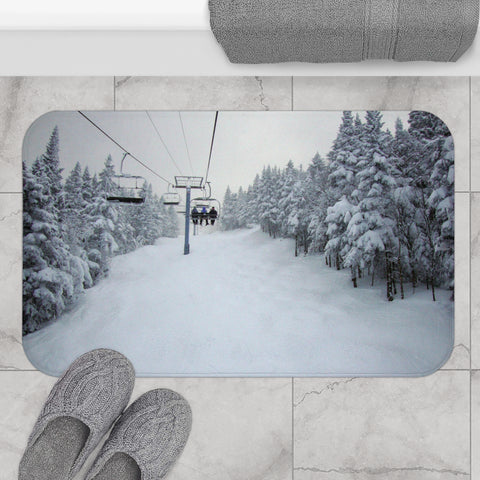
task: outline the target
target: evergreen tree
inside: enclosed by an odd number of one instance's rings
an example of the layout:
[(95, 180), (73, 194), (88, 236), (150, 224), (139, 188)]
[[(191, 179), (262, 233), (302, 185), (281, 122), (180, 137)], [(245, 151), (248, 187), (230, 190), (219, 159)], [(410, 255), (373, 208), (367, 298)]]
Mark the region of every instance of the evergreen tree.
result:
[(311, 249), (315, 252), (319, 252), (324, 250), (327, 240), (327, 229), (325, 221), (328, 205), (331, 200), (328, 188), (328, 172), (327, 167), (321, 156), (317, 152), (307, 170), (304, 182), (304, 193), (306, 202), (305, 221), (308, 225), (307, 229), (308, 233), (308, 240)]
[(83, 191), (84, 185), (83, 186), (82, 170), (81, 166), (79, 162), (77, 162), (74, 168), (71, 172), (66, 181), (64, 191), (65, 189), (64, 201), (66, 209), (76, 209), (84, 207)]
[(415, 201), (416, 213), (416, 220), (419, 230), (419, 237), (416, 247), (416, 261), (419, 266), (419, 274), (432, 290), (432, 297), (435, 301), (435, 287), (445, 283), (453, 289), (454, 250), (453, 246), (454, 184), (453, 141), (450, 132), (444, 123), (437, 117), (427, 112), (414, 111), (409, 114), (409, 134), (418, 141), (418, 172), (415, 185), (416, 195)]
[(221, 220), (221, 228), (224, 230), (233, 230), (239, 228), (239, 223), (237, 213), (237, 195), (232, 192), (229, 186), (228, 186), (224, 196), (223, 205), (223, 212)]
[(23, 330), (24, 334), (35, 331), (44, 324), (57, 318), (69, 303), (73, 301), (80, 292), (91, 285), (91, 279), (88, 269), (88, 265), (79, 257), (72, 255), (60, 234), (58, 212), (51, 197), (52, 191), (51, 186), (44, 177), (46, 170), (37, 168), (36, 173), (42, 180), (29, 172), (23, 164), (23, 206), (24, 212), (23, 273)]
[(119, 248), (114, 235), (115, 227), (118, 217), (118, 213), (115, 207), (104, 198), (100, 196), (96, 196), (93, 202), (86, 207), (85, 212), (89, 219), (89, 227), (85, 241), (89, 264), (92, 277), (95, 281), (107, 275), (109, 266), (109, 258), (117, 252)]
[(136, 242), (138, 246), (149, 245), (153, 245), (156, 239), (160, 237), (162, 233), (162, 221), (158, 215), (157, 216), (155, 201), (151, 185), (145, 182), (142, 188), (142, 195), (145, 199), (144, 203), (135, 207), (135, 210), (131, 216), (131, 223), (134, 229), (134, 234)]
[(248, 192), (244, 192), (243, 188), (240, 187), (237, 194), (237, 214), (238, 228), (246, 228), (251, 222), (248, 205), (249, 205), (249, 196)]
[(260, 180), (258, 209), (259, 213), (259, 219), (262, 230), (274, 238), (275, 238), (279, 235), (281, 228), (280, 206), (279, 208), (281, 185), (281, 174), (276, 166), (272, 169), (270, 166), (263, 170)]
[(95, 189), (88, 167), (85, 167), (82, 177), (82, 197), (85, 203), (87, 204), (91, 202), (93, 198)]
[(114, 180), (115, 174), (115, 170), (113, 160), (111, 155), (108, 155), (107, 159), (106, 159), (104, 164), (104, 168), (99, 175), (100, 179), (98, 185), (99, 192), (105, 195), (110, 194), (115, 194), (118, 190), (118, 186)]
[[(393, 168), (385, 150), (385, 134), (382, 130), (382, 116), (380, 112), (370, 110), (366, 115), (366, 121), (362, 138), (362, 151), (359, 158), (358, 187), (352, 195), (359, 203), (353, 214), (346, 231), (347, 237), (346, 241), (350, 248), (344, 259), (344, 265), (350, 268), (354, 285), (358, 277), (366, 267), (372, 271), (373, 278), (376, 267), (384, 263), (387, 276), (391, 268), (392, 247), (395, 242), (394, 229), (389, 200), (392, 191), (396, 186)], [(387, 278), (387, 295), (389, 300), (393, 300), (393, 288), (391, 292), (390, 278)]]
[(250, 223), (259, 223), (259, 213), (260, 191), (260, 176), (261, 175), (257, 174), (254, 179), (253, 183), (248, 189), (247, 213)]
[(351, 201), (351, 196), (357, 185), (356, 176), (358, 172), (358, 157), (361, 153), (362, 149), (361, 135), (364, 134), (364, 129), (358, 115), (354, 126), (352, 114), (350, 111), (345, 111), (342, 118), (342, 122), (332, 148), (328, 155), (329, 162), (329, 173), (328, 178), (331, 201), (334, 203), (345, 195)]
[(173, 205), (170, 205), (167, 210), (167, 215), (165, 224), (165, 228), (163, 232), (163, 236), (167, 237), (174, 238), (178, 237), (179, 233), (178, 215)]
[(356, 207), (351, 203), (345, 195), (331, 207), (327, 207), (327, 214), (324, 221), (326, 228), (326, 235), (329, 239), (325, 246), (325, 255), (326, 261), (329, 266), (335, 266), (339, 271), (343, 266), (343, 259), (349, 252), (349, 247), (345, 233)]
[(46, 147), (45, 153), (38, 157), (32, 165), (32, 173), (37, 180), (41, 183), (44, 189), (44, 193), (50, 198), (52, 208), (60, 212), (63, 208), (63, 197), (62, 174), (63, 169), (60, 167), (59, 152), (59, 132), (58, 127), (54, 127)]
[(85, 238), (85, 233), (87, 225), (83, 209), (87, 205), (83, 197), (83, 183), (81, 166), (78, 161), (65, 182), (64, 193), (64, 202), (63, 209), (61, 213), (64, 237), (70, 247), (80, 246)]

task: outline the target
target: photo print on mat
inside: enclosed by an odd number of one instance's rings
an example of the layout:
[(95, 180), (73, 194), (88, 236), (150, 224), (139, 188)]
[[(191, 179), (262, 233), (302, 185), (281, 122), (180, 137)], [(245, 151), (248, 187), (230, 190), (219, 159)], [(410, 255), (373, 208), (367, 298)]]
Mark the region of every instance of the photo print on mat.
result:
[(335, 111), (331, 112), (82, 112), (49, 112), (35, 121), (26, 134), (23, 151), (24, 204), (23, 259), (23, 347), (34, 366), (47, 373), (58, 376), (75, 357), (94, 348), (112, 348), (129, 356), (139, 376), (297, 376), (426, 375), (443, 366), (453, 347), (454, 315), (454, 143), (449, 129), (438, 117), (426, 112)]

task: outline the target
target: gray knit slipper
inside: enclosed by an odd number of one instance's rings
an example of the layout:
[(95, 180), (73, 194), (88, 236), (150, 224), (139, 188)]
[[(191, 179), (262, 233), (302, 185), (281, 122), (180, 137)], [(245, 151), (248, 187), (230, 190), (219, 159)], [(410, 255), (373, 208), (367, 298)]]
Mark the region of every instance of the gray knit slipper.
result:
[(54, 386), (45, 404), (35, 425), (19, 467), (19, 480), (71, 480), (129, 402), (134, 384), (135, 373), (132, 365), (124, 356), (117, 352), (105, 349), (99, 349), (87, 353), (75, 360)]
[(158, 389), (147, 392), (136, 400), (124, 413), (119, 419), (87, 476), (86, 480), (157, 480), (164, 477), (168, 472), (182, 452), (187, 441), (191, 428), (192, 416), (189, 404), (180, 394), (167, 389)]

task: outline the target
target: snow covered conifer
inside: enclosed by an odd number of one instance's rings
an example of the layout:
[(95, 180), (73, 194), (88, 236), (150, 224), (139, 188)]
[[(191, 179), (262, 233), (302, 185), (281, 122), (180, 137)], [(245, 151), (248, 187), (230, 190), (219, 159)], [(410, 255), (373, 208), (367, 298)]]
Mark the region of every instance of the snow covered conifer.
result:
[(443, 283), (453, 289), (454, 251), (454, 240), (453, 236), (454, 222), (454, 180), (453, 141), (450, 132), (444, 123), (437, 117), (427, 112), (420, 112), (414, 111), (409, 114), (409, 134), (418, 141), (418, 159), (417, 163), (418, 177), (416, 183), (416, 202), (417, 221), (419, 232), (419, 239), (416, 250), (416, 260), (419, 266), (420, 274), (432, 290), (432, 297), (435, 301), (435, 287)]
[(223, 211), (221, 219), (221, 228), (224, 230), (233, 230), (239, 228), (239, 224), (237, 206), (237, 195), (232, 192), (228, 185), (224, 196), (223, 205)]
[(281, 225), (280, 210), (279, 206), (281, 186), (281, 173), (277, 167), (272, 168), (269, 166), (263, 170), (260, 180), (259, 194), (259, 201), (257, 206), (259, 213), (259, 220), (263, 231), (267, 232), (271, 236), (275, 238), (279, 235)]
[(242, 187), (240, 187), (237, 194), (237, 213), (238, 227), (243, 228), (247, 227), (251, 222), (248, 205), (248, 192), (245, 192)]
[(88, 167), (85, 167), (82, 177), (82, 196), (85, 203), (90, 203), (92, 200), (94, 193), (94, 186), (92, 182), (92, 178), (89, 171)]
[(36, 176), (32, 175), (24, 165), (23, 170), (24, 175), (23, 196), (24, 221), (23, 264), (23, 330), (24, 334), (30, 333), (38, 329), (44, 324), (56, 318), (83, 288), (91, 285), (91, 280), (86, 263), (82, 259), (71, 254), (68, 247), (61, 237), (58, 222), (58, 211), (53, 205), (53, 201), (50, 195), (52, 190), (48, 182), (40, 183)]
[(133, 206), (133, 211), (129, 212), (131, 218), (130, 222), (134, 229), (134, 234), (136, 243), (138, 246), (149, 245), (153, 245), (156, 239), (160, 237), (162, 233), (162, 227), (161, 220), (157, 214), (156, 207), (151, 184), (150, 185), (146, 181), (142, 187), (142, 195), (145, 199), (144, 203), (139, 205)]
[(88, 256), (92, 278), (96, 280), (101, 277), (107, 275), (108, 271), (109, 258), (120, 249), (114, 237), (115, 225), (118, 218), (118, 213), (114, 206), (101, 196), (96, 196), (93, 202), (86, 207), (85, 212), (89, 218), (89, 229), (86, 241), (86, 249)]
[(327, 241), (326, 233), (327, 229), (325, 222), (328, 207), (330, 200), (328, 185), (328, 172), (326, 164), (318, 152), (317, 152), (307, 170), (304, 180), (304, 191), (306, 203), (305, 208), (305, 222), (308, 222), (308, 240), (310, 245), (314, 252), (324, 251), (323, 250)]
[(167, 214), (165, 228), (163, 235), (167, 237), (174, 238), (178, 237), (179, 233), (178, 216), (176, 211), (173, 205), (170, 205), (167, 210)]
[(114, 193), (118, 188), (113, 179), (115, 175), (115, 170), (112, 157), (113, 156), (109, 155), (105, 161), (104, 165), (104, 169), (100, 172), (99, 177), (100, 177), (99, 184), (99, 189), (103, 194), (107, 194)]
[(62, 210), (63, 206), (62, 168), (60, 167), (59, 152), (59, 132), (58, 127), (54, 127), (46, 147), (45, 153), (36, 158), (32, 166), (32, 173), (38, 182), (42, 184), (44, 194), (48, 197), (52, 210), (54, 209), (58, 212)]
[(332, 206), (327, 208), (327, 214), (324, 221), (326, 228), (326, 233), (328, 240), (325, 246), (325, 255), (328, 266), (335, 266), (339, 271), (343, 266), (343, 258), (348, 252), (348, 248), (346, 249), (347, 240), (345, 234), (353, 213), (355, 210), (355, 206), (351, 204), (346, 195), (345, 195)]
[(258, 208), (260, 197), (260, 175), (256, 174), (255, 178), (252, 185), (248, 189), (247, 209), (247, 213), (251, 223), (259, 223), (259, 208)]
[(64, 207), (61, 214), (64, 238), (71, 247), (81, 245), (85, 238), (85, 232), (87, 227), (85, 215), (83, 210), (86, 204), (83, 195), (83, 183), (81, 164), (78, 162), (67, 178), (64, 189)]
[(296, 199), (294, 193), (294, 186), (298, 179), (298, 172), (294, 165), (292, 160), (289, 160), (285, 169), (282, 173), (281, 180), (281, 187), (279, 193), (279, 221), (282, 234), (291, 236), (296, 234), (291, 230), (292, 224), (291, 226), (292, 215), (297, 214), (294, 211)]
[(69, 175), (66, 180), (64, 189), (65, 193), (64, 197), (64, 208), (71, 210), (77, 210), (83, 206), (84, 202), (83, 198), (83, 194), (84, 182), (82, 176), (82, 170), (81, 166), (79, 162), (77, 162), (74, 168)]
[[(357, 192), (351, 193), (359, 202), (353, 214), (346, 231), (347, 239), (346, 243), (351, 247), (345, 257), (344, 265), (351, 268), (352, 280), (355, 286), (357, 277), (366, 268), (372, 271), (372, 277), (378, 265), (385, 264), (385, 271), (389, 271), (390, 266), (388, 261), (395, 238), (394, 233), (394, 223), (391, 216), (389, 199), (392, 191), (396, 186), (393, 168), (385, 150), (385, 134), (382, 130), (382, 114), (377, 111), (369, 111), (366, 115), (366, 121), (361, 139), (362, 143), (362, 150), (358, 164), (359, 172), (357, 173), (358, 183)], [(388, 294), (389, 300), (393, 300), (393, 295)]]

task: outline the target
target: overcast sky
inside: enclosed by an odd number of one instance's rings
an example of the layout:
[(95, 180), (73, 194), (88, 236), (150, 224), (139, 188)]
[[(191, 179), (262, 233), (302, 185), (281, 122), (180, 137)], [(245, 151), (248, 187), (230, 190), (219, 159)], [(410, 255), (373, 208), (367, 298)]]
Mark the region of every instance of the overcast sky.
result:
[[(323, 156), (328, 153), (337, 134), (342, 112), (220, 112), (218, 122), (209, 177), (215, 197), (222, 199), (228, 184), (235, 191), (240, 186), (247, 187), (265, 165), (284, 167), (290, 158), (297, 165), (307, 166), (317, 151)], [(205, 176), (213, 129), (215, 112), (149, 112), (152, 122), (146, 112), (111, 112), (84, 112), (87, 116), (127, 150), (159, 174), (173, 183), (175, 174)], [(77, 112), (52, 112), (41, 117), (29, 128), (24, 141), (23, 158), (28, 164), (45, 151), (45, 146), (55, 125), (59, 127), (60, 143), (60, 158), (65, 178), (78, 160), (83, 167), (88, 166), (91, 173), (100, 172), (106, 157), (111, 153), (118, 173), (123, 151)], [(166, 191), (168, 185), (132, 159), (127, 157), (124, 166), (124, 172), (142, 176), (153, 185), (154, 190), (160, 195)], [(393, 131), (396, 118), (400, 117), (406, 126), (409, 112), (384, 112), (385, 127)], [(173, 158), (171, 159), (161, 139), (164, 141)], [(182, 130), (182, 121), (186, 139), (185, 143)], [(366, 112), (359, 112), (363, 119)], [(189, 161), (186, 145), (191, 156)]]

